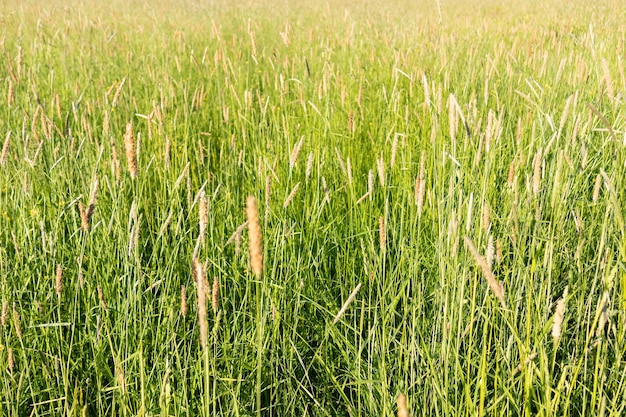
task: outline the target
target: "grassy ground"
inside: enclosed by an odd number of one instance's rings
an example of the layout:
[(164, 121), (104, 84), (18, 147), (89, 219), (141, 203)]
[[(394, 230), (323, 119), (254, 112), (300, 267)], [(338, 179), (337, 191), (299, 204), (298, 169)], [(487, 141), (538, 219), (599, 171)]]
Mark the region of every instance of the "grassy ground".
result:
[[(400, 2), (254, 2), (235, 5), (188, 1), (158, 4), (113, 0), (95, 8), (89, 1), (28, 1), (0, 5), (0, 143), (4, 144), (0, 158), (0, 415), (347, 416), (399, 415), (395, 398), (406, 393), (409, 415), (622, 415), (626, 410), (626, 231), (624, 220), (626, 173), (626, 82), (623, 62), (626, 12), (619, 1), (528, 1), (516, 6), (496, 1), (404, 3)], [(248, 195), (256, 196), (262, 241), (263, 273), (250, 263), (245, 206)]]

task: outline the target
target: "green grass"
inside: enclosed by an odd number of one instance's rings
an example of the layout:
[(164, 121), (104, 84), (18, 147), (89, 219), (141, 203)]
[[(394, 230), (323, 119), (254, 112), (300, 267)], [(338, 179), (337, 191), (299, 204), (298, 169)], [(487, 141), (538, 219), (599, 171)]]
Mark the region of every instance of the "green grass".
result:
[[(217, 2), (152, 5), (114, 0), (98, 6), (78, 0), (55, 6), (39, 0), (0, 5), (0, 140), (10, 137), (0, 173), (0, 374), (0, 415), (186, 416), (395, 415), (397, 394), (406, 393), (410, 415), (622, 415), (626, 410), (626, 227), (624, 223), (626, 173), (626, 81), (623, 68), (626, 12), (618, 1), (528, 1), (516, 6), (496, 1), (406, 3), (401, 2), (258, 2), (233, 6)], [(198, 239), (200, 190), (206, 192), (209, 216), (206, 237), (196, 249), (211, 282), (219, 278), (219, 312), (208, 306), (208, 347), (201, 349), (192, 262)], [(248, 194), (258, 198), (265, 270), (259, 278), (250, 271), (244, 207)], [(132, 180), (125, 161), (124, 132), (132, 121), (138, 152), (138, 175)], [(100, 184), (88, 232), (81, 228), (79, 202), (87, 206), (95, 177)], [(555, 307), (568, 288), (561, 338), (551, 337)], [(482, 257), (493, 242), (493, 264), (483, 272), (464, 240), (469, 237)], [(484, 277), (490, 268), (504, 290), (504, 303), (499, 302)], [(187, 287), (188, 313), (181, 314), (181, 285)], [(416, 178), (423, 184), (423, 206), (416, 205)], [(338, 312), (358, 285), (359, 291), (340, 318)], [(58, 296), (55, 274), (62, 266), (63, 286)]]

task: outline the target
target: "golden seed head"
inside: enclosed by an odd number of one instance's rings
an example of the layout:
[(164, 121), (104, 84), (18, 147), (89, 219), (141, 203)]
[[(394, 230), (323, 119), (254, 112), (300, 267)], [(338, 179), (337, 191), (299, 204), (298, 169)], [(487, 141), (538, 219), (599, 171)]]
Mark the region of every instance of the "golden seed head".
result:
[(512, 187), (514, 182), (515, 176), (515, 162), (514, 160), (510, 162), (507, 180), (507, 185), (510, 187)]
[(8, 316), (8, 312), (9, 302), (5, 300), (2, 305), (2, 310), (0, 318), (0, 324), (3, 328), (6, 324)]
[(248, 224), (249, 246), (251, 269), (254, 274), (259, 278), (262, 273), (263, 266), (262, 253), (262, 240), (257, 207), (256, 198), (253, 196), (248, 196), (246, 203), (246, 213)]
[(353, 181), (352, 166), (350, 157), (347, 157), (346, 160), (346, 166), (347, 172), (348, 184), (351, 185), (353, 184)]
[(490, 207), (489, 205), (486, 201), (483, 206), (483, 229), (487, 232), (488, 232), (491, 224), (490, 217)]
[(382, 215), (379, 218), (379, 236), (380, 248), (381, 252), (385, 251), (386, 245), (386, 234), (385, 219)]
[(62, 279), (63, 272), (63, 268), (61, 264), (58, 264), (56, 267), (55, 284), (55, 288), (57, 296), (60, 300), (62, 292), (63, 284), (63, 277)]
[(12, 372), (14, 368), (14, 356), (12, 348), (9, 347), (8, 349), (7, 368), (10, 374)]
[(11, 131), (8, 131), (3, 144), (2, 149), (0, 156), (0, 165), (4, 165), (6, 162), (8, 155), (10, 144)]
[(121, 389), (122, 394), (126, 394), (126, 383), (124, 370), (122, 365), (120, 363), (116, 368), (116, 378), (117, 382)]
[(401, 393), (398, 397), (397, 400), (398, 414), (397, 412), (398, 417), (409, 417), (408, 409), (406, 403), (406, 398), (405, 394)]
[(381, 187), (385, 187), (385, 169), (383, 156), (381, 154), (381, 156), (377, 161), (377, 170)]
[(110, 135), (110, 121), (109, 110), (105, 111), (103, 121), (103, 131), (106, 137), (109, 137)]
[(607, 95), (612, 102), (615, 97), (615, 93), (614, 84), (611, 75), (607, 60), (604, 57), (601, 62), (602, 66), (603, 76), (606, 88)]
[(346, 312), (349, 306), (355, 298), (362, 285), (362, 283), (358, 283), (358, 284), (351, 293), (347, 299), (344, 303), (339, 311), (336, 315), (333, 321), (333, 324), (336, 324)]
[(485, 258), (490, 268), (493, 266), (493, 262), (495, 257), (495, 247), (494, 242), (493, 235), (489, 235), (487, 249)]
[(208, 217), (209, 219), (208, 210), (208, 204), (206, 194), (203, 189), (200, 194), (199, 205), (199, 231), (202, 240), (204, 238), (208, 224)]
[(171, 162), (171, 142), (168, 135), (167, 137), (166, 135), (165, 145), (164, 160), (166, 168), (167, 169), (169, 170)]
[(89, 230), (89, 225), (88, 212), (87, 210), (81, 201), (79, 201), (78, 204), (79, 212), (81, 220), (81, 229), (86, 232)]
[(200, 343), (203, 350), (207, 345), (208, 330), (206, 304), (206, 294), (207, 290), (206, 285), (206, 273), (203, 265), (198, 258), (194, 258), (193, 261), (192, 271), (197, 291), (197, 302), (198, 318), (200, 337)]
[(16, 333), (16, 334), (21, 341), (22, 337), (22, 332), (20, 315), (17, 309), (16, 303), (14, 301), (13, 306), (13, 311), (12, 309), (13, 317), (13, 321), (15, 327)]
[(10, 78), (8, 82), (9, 82), (7, 97), (7, 103), (10, 108), (14, 102), (15, 94), (14, 85), (13, 87), (13, 83)]
[(217, 276), (215, 276), (214, 279), (212, 287), (212, 308), (214, 313), (218, 313), (217, 312), (219, 305), (219, 280)]
[(132, 179), (135, 179), (137, 175), (137, 163), (136, 158), (135, 139), (133, 131), (133, 123), (129, 122), (126, 126), (126, 131), (124, 137), (124, 142), (126, 153), (127, 164), (127, 168)]
[(295, 166), (296, 163), (303, 144), (304, 138), (304, 136), (295, 144), (290, 156), (289, 165), (289, 170), (292, 171)]
[(496, 278), (491, 269), (485, 257), (481, 256), (470, 238), (468, 236), (464, 237), (464, 242), (474, 258), (476, 262), (481, 269), (484, 277), (493, 293), (500, 302), (502, 306), (506, 308), (506, 303), (505, 301), (503, 288)]
[(511, 372), (513, 373), (511, 374), (516, 375), (518, 373), (532, 362), (538, 355), (536, 352), (531, 354)]
[(100, 303), (102, 309), (106, 311), (107, 311), (107, 306), (103, 293), (102, 288), (99, 286), (97, 286), (97, 290), (98, 296)]
[(566, 299), (568, 292), (568, 287), (566, 287), (562, 296), (557, 302), (554, 315), (553, 321), (552, 332), (551, 331), (552, 336), (555, 341), (560, 339), (561, 335), (563, 319), (564, 319), (564, 315)]
[(503, 258), (502, 245), (500, 239), (498, 238), (495, 245), (496, 252), (495, 256), (498, 263), (500, 263), (501, 262)]
[(116, 107), (117, 102), (120, 96), (121, 92), (126, 80), (126, 77), (119, 83), (118, 88), (117, 88), (111, 103), (112, 107)]
[(283, 205), (283, 208), (287, 208), (295, 196), (300, 186), (300, 182), (298, 182), (293, 188), (292, 190), (286, 199)]
[(603, 331), (606, 324), (609, 320), (608, 313), (608, 308), (610, 300), (608, 291), (604, 291), (603, 296), (602, 295), (598, 308), (598, 312), (595, 314), (599, 314), (599, 317), (596, 329), (596, 337), (600, 337)]
[(533, 165), (533, 176), (532, 187), (533, 195), (538, 196), (540, 189), (542, 158), (542, 149), (540, 148), (537, 152), (534, 158)]
[(181, 295), (180, 293), (181, 303), (180, 312), (181, 316), (186, 317), (186, 316), (188, 309), (187, 300), (186, 287), (183, 285), (181, 285)]
[(95, 209), (96, 200), (98, 191), (99, 181), (97, 176), (94, 176), (91, 187), (90, 194), (89, 203), (87, 209), (87, 217), (90, 222), (92, 216)]
[(421, 216), (423, 210), (426, 184), (425, 180), (423, 179), (417, 178), (416, 181), (417, 192), (416, 199), (416, 203), (418, 212), (418, 216)]
[(592, 201), (594, 204), (598, 202), (597, 201), (599, 197), (600, 192), (602, 183), (602, 177), (599, 173), (596, 177), (594, 185), (592, 197)]

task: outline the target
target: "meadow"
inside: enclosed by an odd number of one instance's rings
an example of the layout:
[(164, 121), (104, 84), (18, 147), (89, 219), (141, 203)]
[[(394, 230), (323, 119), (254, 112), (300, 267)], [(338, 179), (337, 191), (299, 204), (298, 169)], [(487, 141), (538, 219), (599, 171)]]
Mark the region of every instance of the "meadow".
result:
[(510, 2), (496, 0), (313, 2), (299, 0), (142, 2), (138, 0), (99, 2), (26, 0), (0, 3), (0, 416), (484, 416), (619, 416), (626, 413), (626, 82), (624, 67), (626, 7), (618, 0), (557, 0)]

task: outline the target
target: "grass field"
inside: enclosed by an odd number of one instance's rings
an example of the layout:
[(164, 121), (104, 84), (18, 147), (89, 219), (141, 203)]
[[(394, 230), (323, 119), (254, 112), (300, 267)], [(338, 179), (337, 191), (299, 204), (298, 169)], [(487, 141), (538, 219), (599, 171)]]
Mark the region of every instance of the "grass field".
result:
[(512, 4), (494, 0), (404, 2), (400, 0), (243, 2), (152, 2), (111, 0), (107, 2), (26, 0), (0, 3), (0, 374), (0, 416), (342, 416), (623, 415), (626, 411), (626, 83), (624, 66), (626, 8), (620, 1), (532, 0)]

